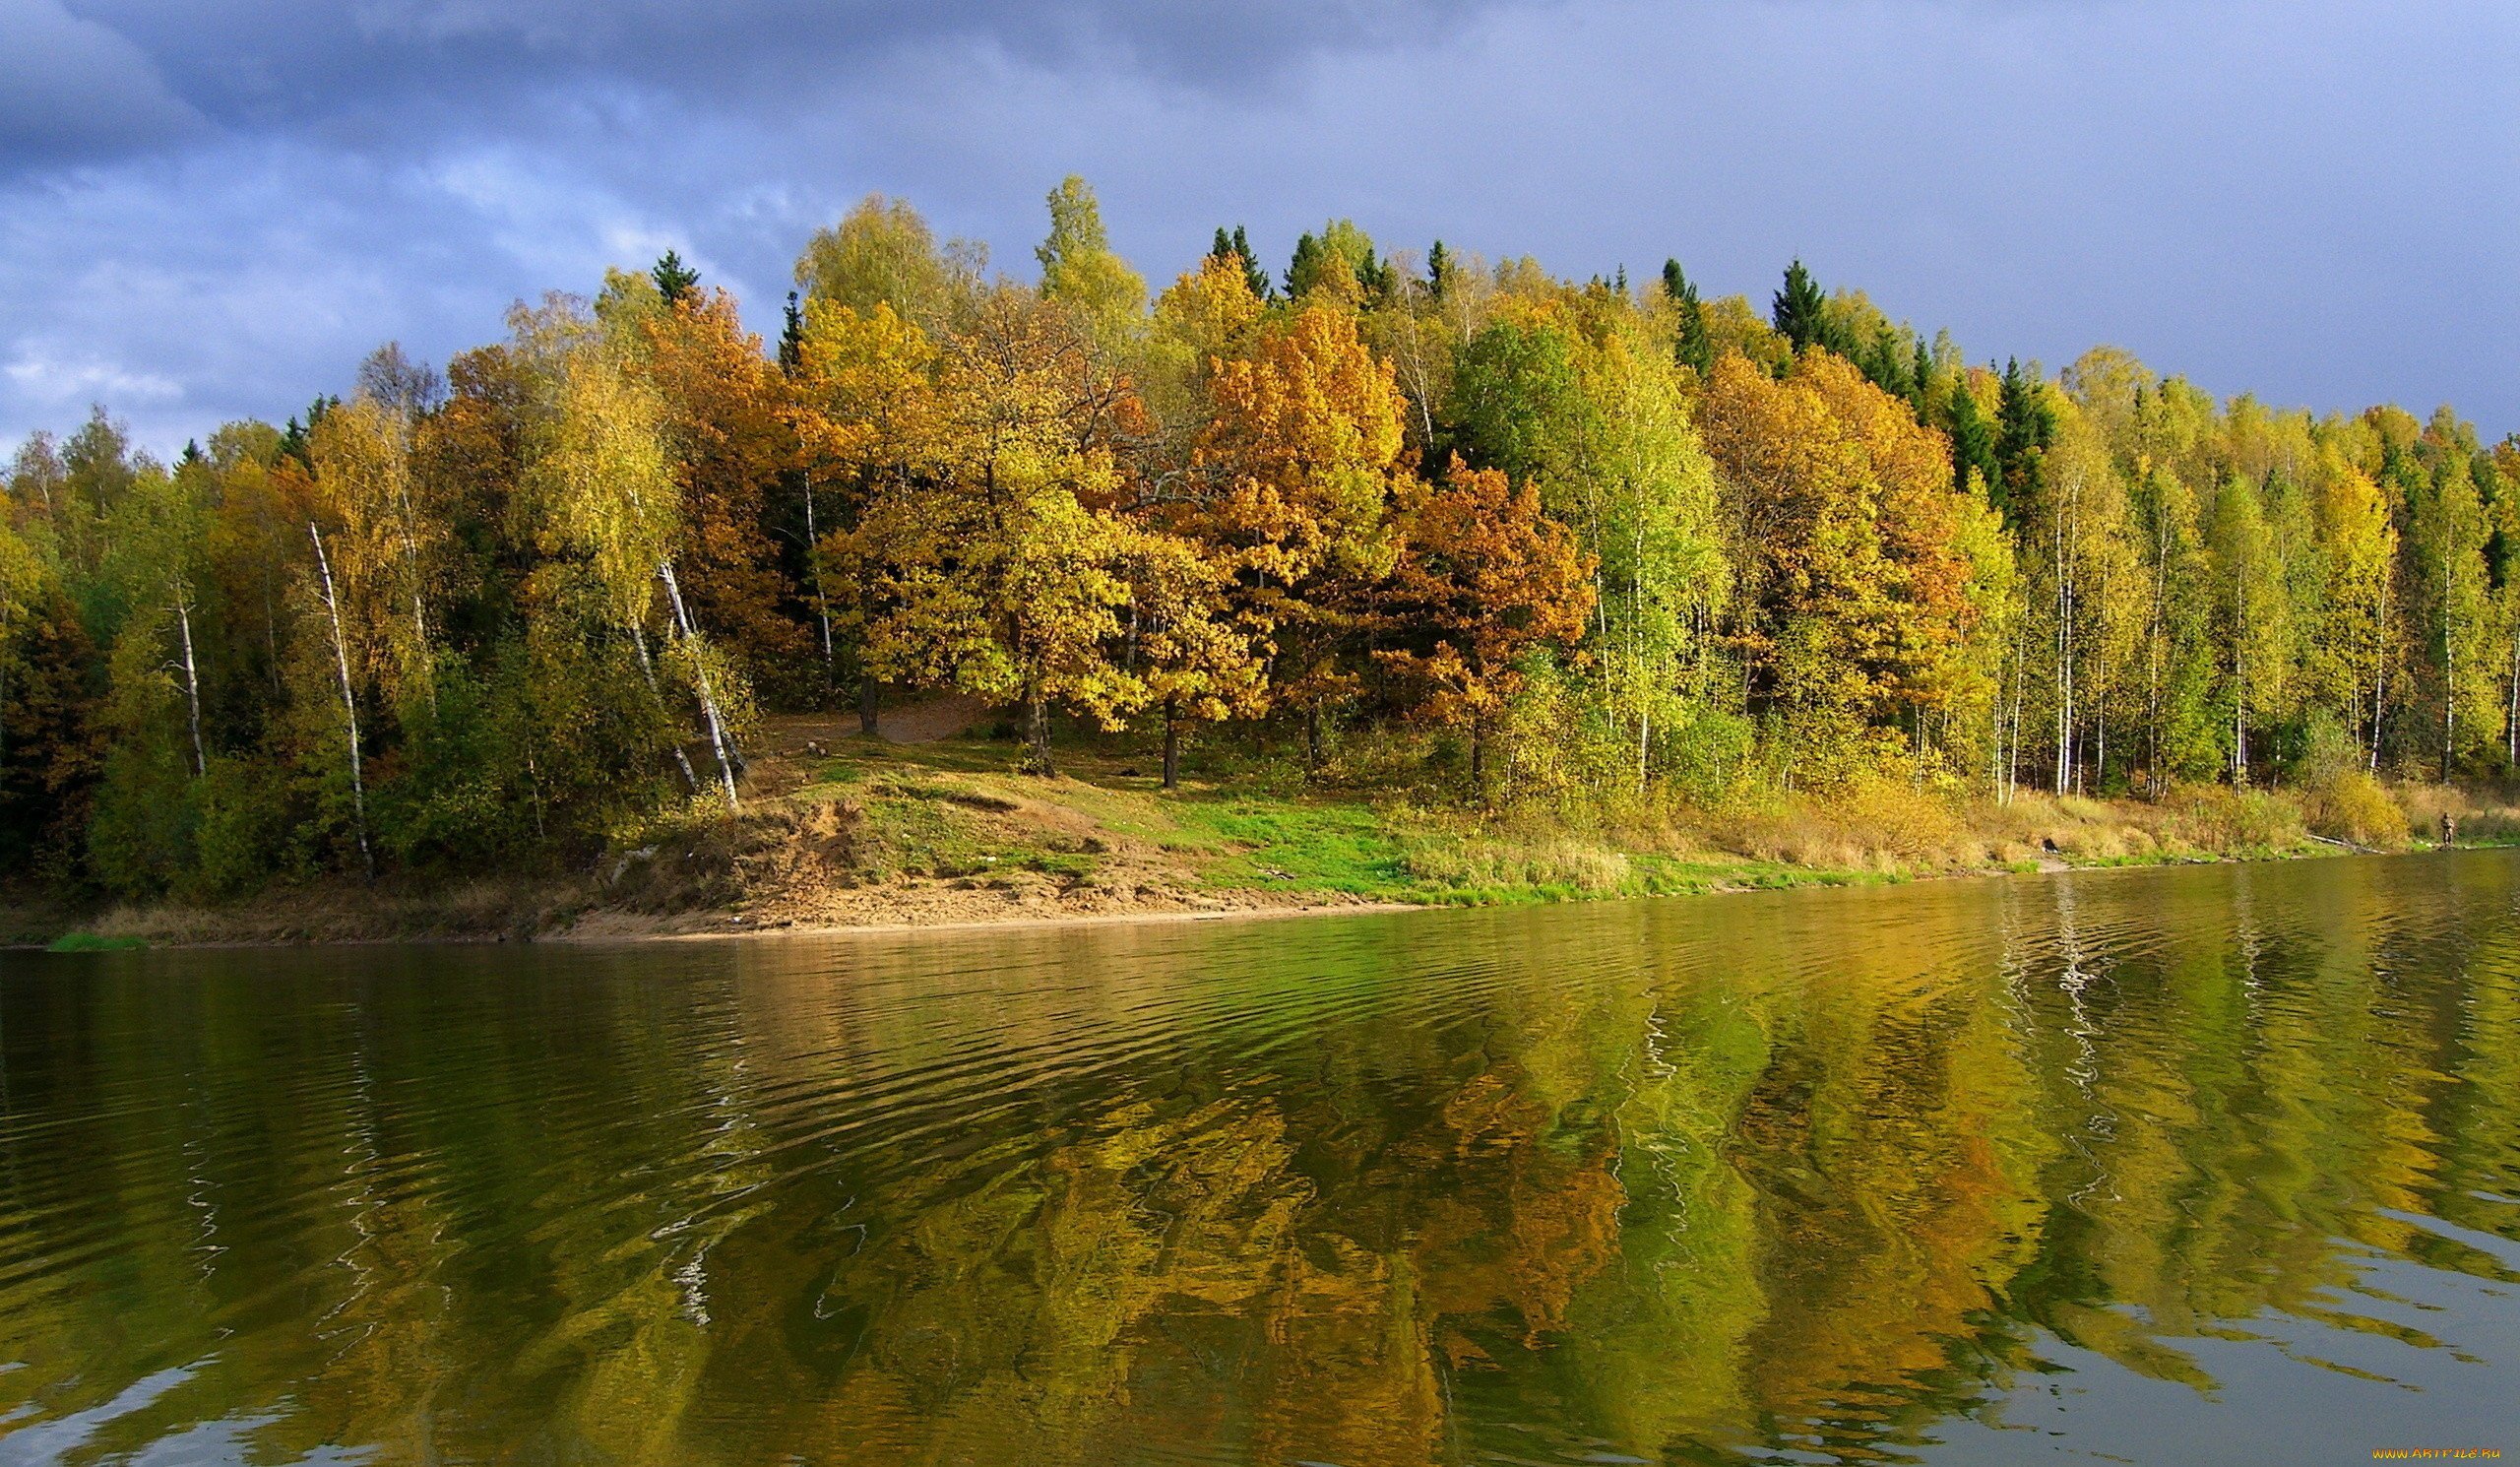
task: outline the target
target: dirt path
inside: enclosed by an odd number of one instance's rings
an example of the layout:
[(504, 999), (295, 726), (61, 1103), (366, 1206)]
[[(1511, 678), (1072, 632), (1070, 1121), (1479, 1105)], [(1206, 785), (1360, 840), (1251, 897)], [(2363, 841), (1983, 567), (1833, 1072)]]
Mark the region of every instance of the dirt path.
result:
[(878, 736), (891, 743), (922, 743), (957, 735), (984, 718), (993, 708), (988, 700), (967, 694), (947, 694), (905, 707), (883, 709), (878, 716)]
[[(885, 707), (879, 712), (877, 737), (893, 744), (917, 744), (954, 736), (986, 719), (993, 707), (987, 700), (968, 695), (948, 694), (895, 707)], [(802, 753), (808, 741), (830, 747), (859, 734), (858, 714), (853, 709), (826, 713), (776, 715), (763, 719), (766, 749), (790, 758)]]

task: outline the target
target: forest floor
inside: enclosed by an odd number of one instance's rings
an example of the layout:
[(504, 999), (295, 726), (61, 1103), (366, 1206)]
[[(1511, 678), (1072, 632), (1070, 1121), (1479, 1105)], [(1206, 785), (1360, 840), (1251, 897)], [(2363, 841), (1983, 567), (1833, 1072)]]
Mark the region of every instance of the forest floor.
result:
[[(1489, 816), (1341, 789), (1311, 790), (1282, 767), (1218, 754), (1165, 793), (1150, 752), (1089, 738), (1061, 748), (1058, 779), (1018, 773), (1020, 749), (988, 708), (973, 700), (939, 700), (885, 714), (875, 739), (858, 734), (855, 715), (772, 718), (757, 737), (740, 817), (700, 806), (585, 870), (552, 877), (295, 885), (228, 904), (122, 904), (101, 908), (38, 899), (0, 903), (0, 942), (75, 947), (450, 939), (612, 941), (771, 931), (866, 930), (1069, 921), (1147, 921), (1693, 893), (2092, 866), (2336, 854), (2362, 846), (2310, 833), (2317, 812), (2290, 795), (2198, 788), (2156, 802), (2022, 796), (2009, 803), (1948, 799), (1895, 786), (1577, 827), (1555, 816)], [(2463, 844), (2520, 840), (2520, 806), (2486, 793), (2417, 785), (2391, 793), (2413, 830), (2431, 832), (2452, 812)]]

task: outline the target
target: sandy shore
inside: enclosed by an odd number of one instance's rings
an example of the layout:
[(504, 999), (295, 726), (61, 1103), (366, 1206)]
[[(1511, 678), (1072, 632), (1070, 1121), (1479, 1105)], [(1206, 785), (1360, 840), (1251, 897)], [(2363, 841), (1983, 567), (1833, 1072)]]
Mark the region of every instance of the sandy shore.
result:
[(698, 941), (769, 937), (813, 938), (1040, 929), (1087, 926), (1266, 921), (1312, 917), (1441, 910), (1423, 905), (1360, 900), (1355, 902), (1256, 905), (1216, 909), (1084, 913), (1030, 913), (999, 918), (971, 918), (943, 921), (898, 921), (871, 923), (796, 922), (756, 923), (732, 916), (714, 925), (694, 925), (688, 918), (649, 920), (622, 914), (598, 914), (564, 929), (539, 935), (536, 942), (587, 944)]

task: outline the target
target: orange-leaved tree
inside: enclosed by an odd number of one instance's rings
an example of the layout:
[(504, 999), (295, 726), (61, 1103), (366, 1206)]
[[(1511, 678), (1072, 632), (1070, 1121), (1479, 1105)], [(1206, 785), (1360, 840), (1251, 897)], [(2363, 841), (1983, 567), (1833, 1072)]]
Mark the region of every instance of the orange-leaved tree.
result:
[(803, 697), (808, 632), (789, 612), (797, 593), (780, 563), (769, 534), (770, 496), (798, 458), (794, 429), (784, 411), (784, 391), (777, 368), (764, 355), (760, 339), (742, 329), (733, 297), (723, 289), (691, 290), (673, 303), (659, 302), (641, 318), (646, 370), (664, 407), (664, 429), (682, 501), (683, 530), (677, 567), (695, 624), (720, 641), (753, 683)]
[(1593, 606), (1592, 566), (1565, 526), (1544, 515), (1536, 486), (1515, 487), (1501, 471), (1469, 469), (1456, 458), (1441, 486), (1415, 484), (1404, 489), (1399, 512), (1406, 535), (1399, 560), (1379, 599), (1389, 623), (1409, 635), (1414, 645), (1377, 651), (1377, 660), (1419, 688), (1418, 714), (1463, 733), (1469, 739), (1473, 785), (1485, 797), (1486, 746), (1509, 704), (1524, 685), (1523, 659), (1547, 644), (1570, 645), (1580, 640)]
[(1388, 363), (1376, 359), (1360, 339), (1353, 309), (1318, 298), (1253, 332), (1246, 356), (1217, 362), (1208, 387), (1212, 415), (1193, 447), (1190, 494), (1171, 518), (1173, 526), (1209, 546), (1233, 570), (1237, 607), (1270, 635), (1274, 649), (1273, 680), (1278, 698), (1304, 710), (1309, 753), (1318, 763), (1322, 713), (1355, 683), (1346, 661), (1369, 588), (1388, 572), (1397, 547), (1389, 513), (1395, 482), (1405, 477), (1402, 426), (1405, 404)]

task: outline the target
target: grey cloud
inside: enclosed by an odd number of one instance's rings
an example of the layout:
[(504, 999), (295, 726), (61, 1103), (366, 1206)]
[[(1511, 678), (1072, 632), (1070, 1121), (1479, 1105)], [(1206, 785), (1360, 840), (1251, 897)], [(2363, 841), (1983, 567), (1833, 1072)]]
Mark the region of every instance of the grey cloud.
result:
[(32, 156), (73, 163), (160, 145), (205, 131), (202, 115), (168, 90), (154, 61), (136, 44), (106, 26), (69, 14), (56, 0), (11, 0), (0, 6), (0, 159)]
[[(224, 0), (190, 30), (131, 0), (82, 10), (127, 26), (218, 125), (189, 146), (0, 184), (0, 435), (70, 424), (100, 396), (162, 450), (231, 415), (287, 415), (389, 337), (431, 359), (498, 335), (501, 306), (548, 287), (591, 289), (606, 264), (643, 265), (668, 245), (742, 295), (755, 328), (774, 331), (790, 262), (806, 234), (869, 189), (910, 196), (943, 232), (983, 239), (1019, 270), (1042, 227), (1042, 192), (1071, 170), (1096, 182), (1115, 241), (1159, 286), (1192, 263), (1216, 224), (1244, 223), (1273, 263), (1324, 217), (1351, 216), (1390, 245), (1534, 254), (1558, 273), (1645, 276), (1673, 253), (1710, 288), (1763, 296), (1792, 255), (1927, 329), (1949, 325), (1971, 354), (2040, 356), (2052, 368), (2105, 340), (2212, 388), (2325, 409), (2454, 401), (2495, 436), (2520, 424), (2520, 23), (2508, 0), (2440, 0), (2414, 23), (2350, 0), (2009, 2), (2005, 0), (1577, 0), (1360, 15), (1312, 3), (1165, 23), (1138, 0), (1085, 0), (998, 23), (973, 5), (925, 18), (865, 4), (811, 18), (790, 0), (735, 0), (715, 39), (684, 15), (570, 3), (374, 0), (364, 9)], [(1271, 32), (1247, 74), (1207, 81), (1233, 27)], [(1136, 49), (1116, 63), (1087, 36), (1137, 27)]]
[[(994, 52), (1031, 66), (1107, 71), (1180, 88), (1246, 93), (1283, 82), (1296, 62), (1326, 52), (1433, 34), (1509, 0), (1276, 0), (1262, 5), (1163, 0), (368, 0), (343, 7), (247, 0), (166, 5), (158, 0), (71, 0), (86, 32), (111, 38), (128, 56), (162, 69), (186, 103), (230, 129), (316, 128), (371, 148), (453, 128), (494, 132), (519, 110), (589, 86), (625, 87), (728, 111), (777, 110), (866, 84), (889, 67), (929, 65)], [(0, 141), (0, 176), (47, 167), (75, 156), (57, 140), (32, 132)], [(61, 56), (59, 88), (89, 113), (108, 98), (111, 79)], [(135, 151), (158, 139), (135, 135), (120, 141)]]

